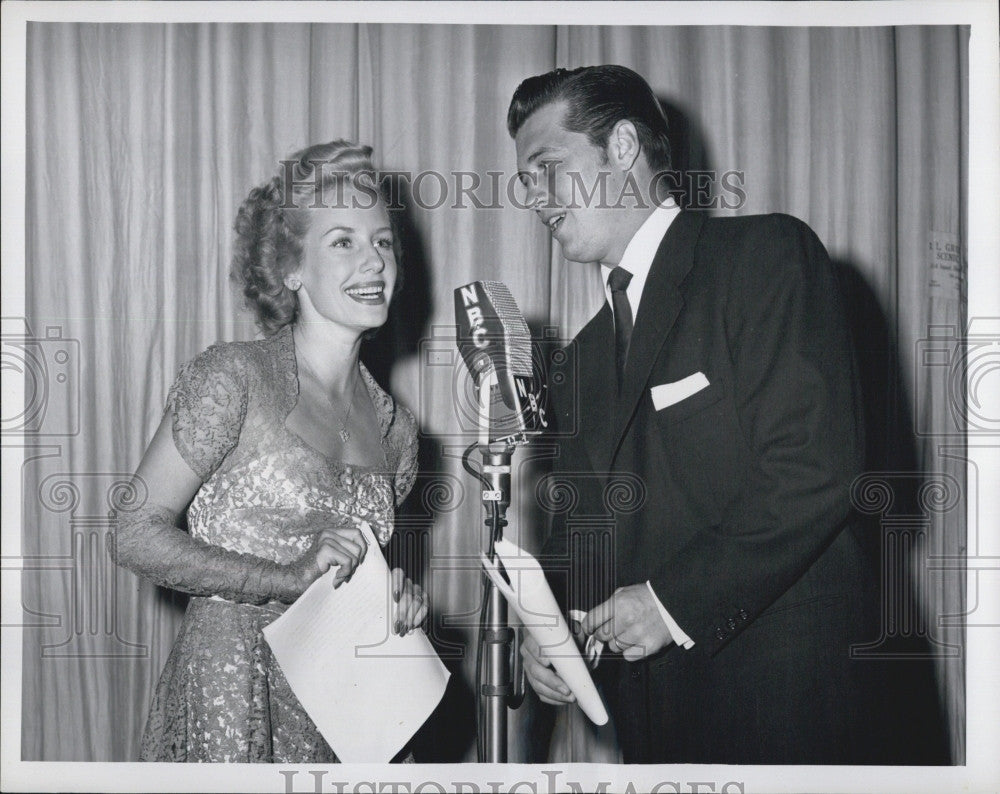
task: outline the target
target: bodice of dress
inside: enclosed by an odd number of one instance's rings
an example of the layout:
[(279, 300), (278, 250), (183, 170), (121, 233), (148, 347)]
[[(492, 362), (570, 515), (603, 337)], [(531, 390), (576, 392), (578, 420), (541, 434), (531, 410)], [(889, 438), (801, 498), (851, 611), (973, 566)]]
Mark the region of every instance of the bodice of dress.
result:
[(321, 528), (367, 521), (381, 544), (386, 545), (392, 532), (394, 509), (410, 490), (416, 473), (416, 429), (412, 415), (382, 390), (362, 364), (361, 370), (379, 425), (385, 466), (372, 468), (346, 464), (322, 454), (284, 425), (299, 396), (293, 337), (289, 326), (266, 340), (215, 345), (186, 365), (172, 388), (168, 403), (173, 415), (174, 442), (182, 456), (203, 481), (187, 512), (190, 534), (217, 546), (286, 564), (301, 555)]

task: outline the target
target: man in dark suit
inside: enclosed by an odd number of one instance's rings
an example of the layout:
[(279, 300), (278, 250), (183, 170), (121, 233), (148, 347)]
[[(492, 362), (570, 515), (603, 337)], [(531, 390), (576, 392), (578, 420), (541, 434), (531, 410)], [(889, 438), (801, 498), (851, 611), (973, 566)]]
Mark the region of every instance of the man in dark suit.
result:
[[(553, 71), (522, 82), (507, 115), (520, 173), (536, 212), (571, 262), (600, 263), (608, 300), (567, 349), (567, 360), (550, 384), (560, 445), (554, 480), (575, 493), (573, 511), (557, 515), (542, 560), (563, 606), (586, 611), (582, 629), (609, 644), (596, 672), (613, 715), (626, 763), (863, 763), (880, 761), (876, 732), (877, 694), (866, 662), (851, 659), (851, 644), (873, 639), (877, 604), (874, 573), (852, 517), (850, 487), (864, 465), (861, 417), (852, 348), (832, 265), (820, 241), (804, 223), (784, 215), (720, 218), (681, 209), (661, 190), (670, 180), (655, 178), (671, 167), (666, 121), (655, 95), (639, 74), (618, 66)], [(529, 680), (542, 700), (557, 705), (573, 699), (537, 644), (528, 638), (522, 651)], [(614, 517), (611, 537), (593, 537), (594, 515)]]

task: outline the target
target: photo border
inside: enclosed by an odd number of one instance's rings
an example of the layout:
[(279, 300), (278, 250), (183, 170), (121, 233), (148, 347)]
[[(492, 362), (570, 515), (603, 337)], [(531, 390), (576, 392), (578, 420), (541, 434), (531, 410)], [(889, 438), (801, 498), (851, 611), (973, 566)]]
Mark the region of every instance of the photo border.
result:
[[(2, 316), (25, 316), (25, 89), (26, 25), (28, 21), (131, 22), (386, 22), (472, 24), (534, 24), (677, 25), (702, 24), (800, 26), (847, 26), (927, 24), (969, 25), (969, 150), (968, 317), (1000, 318), (1000, 154), (1000, 79), (998, 75), (998, 17), (996, 3), (967, 0), (937, 3), (901, 2), (520, 3), (311, 3), (4, 2), (2, 6), (0, 89), (5, 109), (2, 130), (3, 179), (0, 200), (3, 267)], [(439, 781), (451, 792), (458, 781), (501, 792), (533, 790), (525, 782), (534, 782), (537, 791), (548, 792), (553, 781), (576, 781), (586, 788), (608, 780), (608, 791), (651, 791), (658, 782), (715, 782), (717, 792), (725, 782), (740, 781), (746, 792), (766, 792), (993, 791), (1000, 777), (997, 728), (1000, 723), (1000, 687), (995, 660), (1000, 659), (1000, 630), (983, 628), (967, 632), (967, 758), (964, 767), (809, 767), (542, 765), (344, 765), (327, 771), (322, 791), (336, 791), (333, 781), (350, 781), (343, 791), (392, 791), (388, 783)], [(312, 791), (310, 772), (315, 766), (200, 765), (82, 762), (24, 762), (20, 760), (21, 669), (22, 631), (9, 625), (20, 620), (21, 584), (17, 575), (21, 536), (20, 475), (24, 451), (4, 442), (2, 462), (3, 481), (2, 674), (0, 705), (0, 787), (5, 791), (209, 790), (214, 791), (287, 791), (284, 772), (297, 772), (295, 791)], [(978, 515), (979, 532), (996, 532), (1000, 489), (981, 489), (976, 502), (968, 505), (969, 520)], [(969, 481), (1000, 483), (1000, 453), (992, 448), (977, 465), (969, 462)], [(1000, 583), (983, 581), (977, 595), (1000, 592)], [(976, 577), (968, 577), (968, 604), (977, 603)], [(5, 382), (2, 400), (9, 405), (24, 397), (11, 391)], [(1000, 400), (995, 388), (986, 398)]]

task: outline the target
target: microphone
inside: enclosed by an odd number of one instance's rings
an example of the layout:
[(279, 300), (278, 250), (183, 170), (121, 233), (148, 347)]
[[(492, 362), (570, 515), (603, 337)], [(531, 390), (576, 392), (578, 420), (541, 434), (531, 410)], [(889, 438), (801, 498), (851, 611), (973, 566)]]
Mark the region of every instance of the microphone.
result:
[(495, 281), (476, 281), (454, 290), (458, 348), (473, 378), (480, 403), (480, 434), (485, 443), (526, 444), (530, 436), (539, 434), (547, 424), (540, 394), (541, 378), (536, 377), (532, 363), (531, 332), (506, 284)]

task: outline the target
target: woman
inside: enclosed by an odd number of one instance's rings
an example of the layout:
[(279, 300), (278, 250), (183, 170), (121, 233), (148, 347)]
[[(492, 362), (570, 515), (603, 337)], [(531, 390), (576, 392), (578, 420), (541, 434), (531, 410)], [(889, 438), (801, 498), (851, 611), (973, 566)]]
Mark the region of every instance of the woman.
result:
[[(142, 760), (316, 763), (337, 761), (335, 755), (292, 694), (260, 631), (331, 566), (339, 566), (333, 584), (344, 587), (368, 550), (360, 526), (365, 521), (383, 547), (393, 530), (393, 510), (411, 488), (416, 471), (416, 435), (414, 417), (379, 387), (359, 360), (361, 339), (385, 322), (398, 275), (392, 228), (385, 203), (372, 182), (371, 149), (338, 140), (297, 153), (270, 182), (251, 191), (238, 213), (233, 273), (267, 338), (260, 341), (214, 345), (183, 368), (170, 393), (167, 411), (136, 472), (139, 487), (148, 489), (148, 500), (136, 510), (122, 509), (114, 552), (117, 562), (158, 583), (192, 595), (181, 629), (157, 687), (141, 745)], [(418, 628), (429, 611), (423, 592), (397, 569), (391, 573), (399, 618), (392, 629), (400, 634)], [(186, 508), (189, 533), (176, 525)]]

